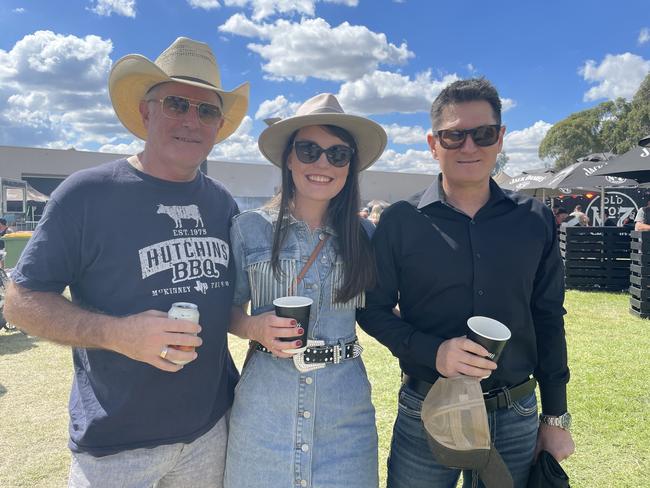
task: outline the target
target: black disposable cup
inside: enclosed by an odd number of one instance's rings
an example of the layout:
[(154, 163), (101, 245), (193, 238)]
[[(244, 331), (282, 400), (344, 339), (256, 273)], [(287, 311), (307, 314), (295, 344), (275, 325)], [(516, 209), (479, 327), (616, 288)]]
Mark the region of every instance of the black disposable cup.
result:
[(283, 352), (290, 353), (299, 353), (306, 350), (308, 329), (309, 324), (310, 310), (313, 300), (307, 297), (297, 296), (287, 296), (278, 298), (273, 301), (275, 308), (275, 314), (279, 317), (288, 318), (292, 318), (298, 322), (297, 326), (303, 328), (303, 335), (278, 339), (284, 342), (294, 342), (298, 340), (302, 340), (302, 346), (298, 348), (294, 348), (283, 350)]
[(482, 316), (473, 316), (468, 319), (467, 323), (469, 330), (466, 337), (484, 347), (489, 353), (485, 358), (497, 362), (507, 342), (511, 338), (511, 333), (507, 326), (494, 319)]

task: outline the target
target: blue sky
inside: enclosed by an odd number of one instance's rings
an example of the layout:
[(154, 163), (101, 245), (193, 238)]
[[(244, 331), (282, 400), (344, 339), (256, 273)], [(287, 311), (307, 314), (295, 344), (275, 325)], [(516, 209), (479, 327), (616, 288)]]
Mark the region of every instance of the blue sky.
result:
[(390, 137), (387, 151), (373, 169), (434, 173), (439, 169), (428, 152), (425, 141), (430, 103), (444, 86), (455, 79), (484, 75), (497, 86), (506, 108), (503, 118), (508, 130), (504, 147), (511, 161), (506, 169), (511, 175), (543, 164), (537, 157), (538, 144), (551, 126), (572, 113), (619, 96), (631, 98), (650, 68), (650, 12), (647, 0), (548, 0), (544, 2), (509, 0), (500, 2), (417, 0), (6, 0), (0, 4), (0, 144), (135, 153), (143, 144), (123, 129), (113, 114), (107, 94), (107, 79), (112, 63), (128, 53), (140, 53), (153, 60), (179, 35), (210, 43), (217, 57), (224, 87), (230, 90), (245, 80), (251, 83), (249, 114), (236, 134), (215, 148), (209, 157), (228, 161), (262, 162), (256, 143), (265, 117), (290, 115), (303, 100), (323, 90), (337, 94), (346, 112), (367, 114), (385, 127)]

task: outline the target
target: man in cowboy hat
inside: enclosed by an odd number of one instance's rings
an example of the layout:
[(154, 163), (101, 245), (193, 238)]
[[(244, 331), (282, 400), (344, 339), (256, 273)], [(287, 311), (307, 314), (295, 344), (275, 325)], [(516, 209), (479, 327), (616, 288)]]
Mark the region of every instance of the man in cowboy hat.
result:
[[(25, 332), (73, 347), (74, 375), (69, 407), (72, 460), (69, 483), (70, 487), (222, 486), (227, 430), (225, 415), (231, 406), (236, 371), (226, 347), (233, 283), (228, 224), (238, 208), (232, 197), (220, 184), (197, 170), (215, 144), (234, 132), (248, 109), (248, 83), (230, 92), (222, 90), (217, 63), (209, 45), (180, 37), (153, 62), (140, 55), (129, 55), (116, 62), (109, 77), (109, 92), (116, 114), (125, 127), (146, 142), (142, 153), (73, 174), (56, 190), (13, 275), (4, 312)], [(189, 320), (173, 320), (166, 315), (174, 302), (190, 302), (198, 306), (199, 324)], [(133, 225), (119, 230), (105, 225), (117, 215), (128, 215)], [(60, 296), (66, 285), (70, 287), (72, 302)]]
[[(532, 461), (539, 450), (547, 450), (559, 461), (573, 453), (566, 389), (569, 378), (563, 316), (564, 276), (552, 212), (536, 199), (500, 189), (490, 176), (503, 143), (505, 128), (501, 123), (501, 103), (497, 90), (483, 78), (456, 81), (443, 89), (431, 106), (432, 131), (427, 138), (433, 157), (439, 161), (441, 173), (428, 189), (385, 210), (373, 238), (378, 270), (377, 287), (367, 293), (366, 308), (357, 319), (364, 329), (388, 347), (399, 360), (403, 374), (399, 400), (400, 406), (394, 430), (388, 474), (389, 488), (455, 487), (461, 471), (436, 462), (430, 454), (420, 415), (423, 400), (439, 377), (469, 376), (480, 378), (495, 445), (510, 471), (516, 488), (525, 486)], [(510, 328), (512, 335), (497, 363), (486, 358), (489, 351), (466, 337), (468, 317), (477, 315), (495, 318)], [(542, 413), (539, 424), (535, 394), (536, 381), (540, 387)], [(399, 303), (400, 317), (392, 312)], [(464, 479), (464, 486), (470, 486), (470, 476)]]

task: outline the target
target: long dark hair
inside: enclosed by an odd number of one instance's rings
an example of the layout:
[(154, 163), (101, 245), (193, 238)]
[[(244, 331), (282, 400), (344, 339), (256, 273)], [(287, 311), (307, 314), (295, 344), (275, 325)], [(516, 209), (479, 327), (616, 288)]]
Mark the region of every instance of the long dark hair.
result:
[[(337, 232), (336, 248), (343, 261), (344, 275), (343, 283), (337, 291), (335, 300), (340, 303), (348, 301), (360, 294), (365, 289), (374, 287), (376, 280), (374, 259), (368, 235), (362, 227), (358, 211), (360, 204), (360, 198), (358, 172), (359, 163), (356, 142), (349, 132), (337, 126), (321, 125), (320, 128), (337, 137), (354, 149), (353, 156), (349, 164), (349, 171), (343, 188), (329, 203), (326, 215), (326, 223)], [(279, 261), (280, 250), (287, 233), (290, 211), (290, 205), (295, 195), (295, 186), (291, 172), (288, 167), (288, 159), (293, 149), (293, 144), (298, 131), (295, 131), (288, 140), (282, 156), (282, 190), (267, 204), (266, 208), (274, 208), (278, 210), (278, 218), (274, 229), (271, 262), (274, 274), (278, 277), (282, 274)]]

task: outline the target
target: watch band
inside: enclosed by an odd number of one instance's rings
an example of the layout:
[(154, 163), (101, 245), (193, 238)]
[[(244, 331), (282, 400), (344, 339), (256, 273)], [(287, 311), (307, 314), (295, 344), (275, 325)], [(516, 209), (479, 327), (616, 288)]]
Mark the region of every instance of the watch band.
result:
[(567, 431), (570, 431), (572, 420), (570, 413), (567, 412), (559, 416), (554, 416), (542, 414), (540, 416), (540, 422), (544, 423), (548, 425), (560, 428)]

